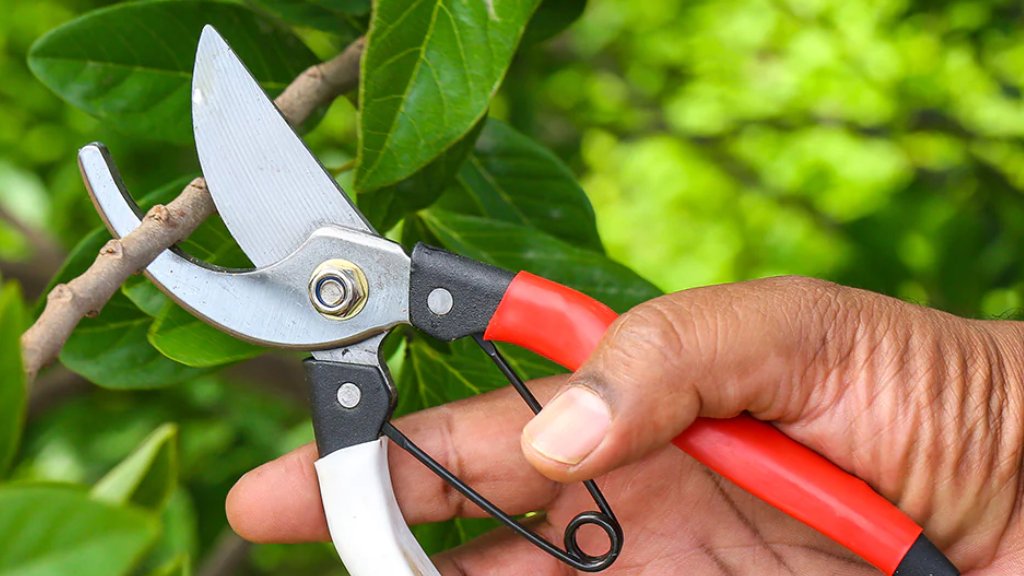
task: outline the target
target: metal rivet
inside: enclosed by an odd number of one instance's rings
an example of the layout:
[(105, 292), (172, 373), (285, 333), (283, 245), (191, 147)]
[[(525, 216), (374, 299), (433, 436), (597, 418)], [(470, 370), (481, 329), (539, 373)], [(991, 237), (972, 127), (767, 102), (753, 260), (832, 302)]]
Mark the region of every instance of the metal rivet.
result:
[(427, 300), (427, 304), (430, 311), (437, 315), (446, 315), (453, 309), (453, 296), (447, 289), (441, 288), (436, 288), (429, 293)]
[(355, 384), (350, 382), (346, 382), (339, 387), (337, 394), (337, 399), (340, 405), (349, 409), (356, 407), (359, 403), (361, 399), (361, 389)]

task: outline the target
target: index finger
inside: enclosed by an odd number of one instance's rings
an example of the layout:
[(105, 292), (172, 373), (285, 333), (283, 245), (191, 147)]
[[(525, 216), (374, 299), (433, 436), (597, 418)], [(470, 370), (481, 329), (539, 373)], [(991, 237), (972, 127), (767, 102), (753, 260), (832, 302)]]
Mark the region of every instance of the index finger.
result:
[[(445, 467), (511, 514), (519, 514), (545, 507), (558, 494), (559, 485), (536, 472), (523, 457), (520, 445), (521, 430), (533, 414), (512, 388), (501, 389), (409, 415), (397, 420), (395, 425)], [(313, 464), (319, 457), (315, 445), (308, 444), (259, 467), (240, 478), (227, 497), (226, 510), (229, 523), (240, 536), (255, 542), (287, 543), (328, 540), (329, 536), (321, 502), (319, 486)], [(389, 460), (395, 494), (404, 516), (410, 524), (439, 521), (458, 516), (478, 517), (485, 514), (403, 450), (390, 449)], [(531, 382), (530, 386), (538, 398), (545, 402), (565, 377), (557, 376)]]

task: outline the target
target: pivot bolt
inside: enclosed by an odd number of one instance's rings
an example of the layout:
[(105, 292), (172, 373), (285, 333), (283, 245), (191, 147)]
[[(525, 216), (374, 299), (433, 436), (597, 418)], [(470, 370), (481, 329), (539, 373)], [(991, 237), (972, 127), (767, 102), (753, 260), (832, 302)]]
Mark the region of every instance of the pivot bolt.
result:
[(312, 275), (308, 287), (310, 300), (315, 309), (323, 315), (339, 319), (348, 319), (358, 314), (365, 305), (368, 297), (368, 283), (362, 270), (356, 265), (346, 260), (332, 259), (320, 264)]

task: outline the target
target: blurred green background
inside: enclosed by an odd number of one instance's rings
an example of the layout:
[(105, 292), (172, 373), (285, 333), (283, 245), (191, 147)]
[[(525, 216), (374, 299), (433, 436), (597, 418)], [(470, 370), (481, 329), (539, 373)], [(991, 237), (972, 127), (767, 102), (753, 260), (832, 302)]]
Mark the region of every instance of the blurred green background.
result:
[[(519, 53), (491, 112), (551, 148), (575, 171), (593, 204), (608, 253), (666, 291), (779, 274), (814, 275), (971, 316), (1016, 317), (1022, 300), (1024, 219), (1024, 6), (1015, 1), (734, 0), (657, 1), (591, 0), (582, 17), (563, 34)], [(162, 391), (114, 393), (85, 385), (77, 376), (58, 369), (39, 381), (49, 392), (33, 394), (21, 460), (12, 477), (93, 483), (163, 421), (180, 423), (181, 485), (164, 514), (167, 530), (159, 547), (186, 551), (209, 569), (211, 552), (246, 555), (241, 573), (329, 573), (340, 569), (327, 546), (217, 546), (229, 535), (222, 512), (225, 492), (241, 472), (309, 439), (299, 368), (293, 357), (272, 355)], [(78, 146), (99, 139), (112, 149), (132, 190), (152, 190), (179, 176), (199, 173), (193, 149), (124, 135), (62, 101), (31, 75), (25, 57), (33, 41), (52, 28), (107, 2), (0, 0), (0, 272), (20, 282), (29, 300), (38, 297), (71, 248), (100, 222), (86, 195), (74, 159)], [(328, 167), (341, 167), (354, 156), (354, 106), (342, 98), (307, 138)], [(302, 37), (321, 59), (341, 48), (335, 37), (303, 28)]]

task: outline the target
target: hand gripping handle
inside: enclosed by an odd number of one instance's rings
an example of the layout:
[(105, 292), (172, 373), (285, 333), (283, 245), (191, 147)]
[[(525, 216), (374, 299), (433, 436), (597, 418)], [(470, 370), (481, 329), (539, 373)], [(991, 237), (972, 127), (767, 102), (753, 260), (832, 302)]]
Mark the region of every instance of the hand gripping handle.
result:
[[(700, 419), (672, 441), (682, 450), (754, 495), (840, 543), (886, 574), (950, 576), (958, 572), (923, 536), (921, 528), (862, 481), (850, 475), (816, 453), (783, 435), (777, 428), (745, 415), (728, 420)], [(574, 290), (523, 271), (513, 278), (483, 334), (486, 339), (519, 345), (574, 371), (586, 360), (617, 315), (606, 306)]]

